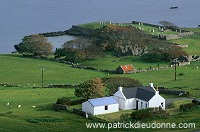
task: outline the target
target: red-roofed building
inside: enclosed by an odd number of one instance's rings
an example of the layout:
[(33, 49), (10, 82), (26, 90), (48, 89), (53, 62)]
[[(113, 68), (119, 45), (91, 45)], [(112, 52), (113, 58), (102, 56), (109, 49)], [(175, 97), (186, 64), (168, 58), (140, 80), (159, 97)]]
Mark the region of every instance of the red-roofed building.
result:
[(126, 65), (119, 66), (116, 70), (116, 73), (121, 74), (128, 73), (132, 73), (136, 71), (136, 69), (130, 64)]

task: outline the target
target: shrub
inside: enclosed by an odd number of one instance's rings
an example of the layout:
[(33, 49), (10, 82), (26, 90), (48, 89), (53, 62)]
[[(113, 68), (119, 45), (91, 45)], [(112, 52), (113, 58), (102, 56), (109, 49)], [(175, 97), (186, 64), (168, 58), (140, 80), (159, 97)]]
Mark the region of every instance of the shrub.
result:
[(180, 105), (180, 111), (187, 111), (194, 108), (196, 105), (195, 103), (187, 103), (189, 104), (184, 104)]
[(179, 73), (178, 76), (183, 76), (185, 74), (183, 73)]
[(40, 117), (36, 118), (38, 117), (28, 118), (27, 120), (28, 122), (33, 123), (46, 122), (62, 122), (65, 120), (61, 118), (56, 118), (48, 116), (44, 116), (46, 117)]
[(130, 115), (132, 119), (139, 120), (153, 118), (157, 117), (164, 118), (165, 118), (170, 114), (166, 113), (166, 111), (161, 108), (146, 108), (148, 109), (143, 109), (132, 112), (132, 114)]
[(71, 101), (69, 97), (61, 97), (63, 98), (58, 98), (56, 104), (60, 104), (64, 105), (71, 106)]
[(96, 78), (94, 79), (88, 80), (80, 84), (79, 87), (75, 88), (75, 95), (78, 97), (88, 98), (92, 98), (103, 97), (104, 95), (104, 84), (102, 79), (100, 78)]
[(75, 100), (71, 101), (71, 105), (76, 105), (81, 104), (85, 101), (87, 100), (85, 99), (77, 99), (79, 100)]

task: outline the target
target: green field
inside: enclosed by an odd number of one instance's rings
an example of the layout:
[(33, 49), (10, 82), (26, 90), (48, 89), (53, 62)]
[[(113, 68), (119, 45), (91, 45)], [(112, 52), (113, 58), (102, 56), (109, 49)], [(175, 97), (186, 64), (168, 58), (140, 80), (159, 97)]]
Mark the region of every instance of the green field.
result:
[[(95, 122), (92, 120), (86, 119), (69, 111), (56, 112), (52, 110), (52, 103), (55, 103), (57, 99), (64, 96), (69, 97), (74, 100), (78, 98), (74, 94), (74, 89), (42, 88), (32, 88), (34, 83), (37, 86), (41, 86), (41, 68), (45, 67), (44, 75), (45, 85), (50, 84), (62, 84), (60, 83), (78, 84), (91, 78), (100, 77), (106, 77), (108, 74), (96, 71), (73, 68), (69, 65), (51, 61), (39, 59), (25, 58), (20, 55), (0, 55), (1, 64), (0, 67), (0, 82), (3, 83), (15, 84), (22, 85), (19, 87), (6, 87), (0, 86), (1, 95), (0, 100), (0, 131), (68, 131), (72, 130), (79, 131), (88, 131), (91, 129), (86, 129), (85, 124), (87, 122)], [(198, 83), (200, 78), (199, 73), (200, 62), (195, 62), (190, 65), (177, 68), (177, 75), (183, 72), (183, 76), (177, 76), (177, 81), (174, 81), (174, 68), (165, 69), (133, 74), (125, 74), (121, 75), (117, 74), (110, 74), (109, 76), (123, 76), (137, 79), (141, 81), (143, 85), (147, 85), (151, 80), (156, 85), (179, 89), (189, 91), (192, 97), (200, 98), (199, 92), (200, 84)], [(121, 60), (116, 61), (116, 64), (111, 62), (114, 58), (110, 56), (104, 60), (97, 60), (98, 64), (94, 65), (100, 68), (107, 68), (109, 67), (114, 68), (123, 62), (129, 64), (132, 62), (131, 58), (124, 58)], [(194, 119), (198, 118), (199, 118), (198, 114), (190, 115), (192, 114), (184, 114), (184, 120), (187, 116), (191, 116), (188, 121), (193, 120), (198, 124), (200, 123)], [(150, 64), (140, 62), (137, 62), (138, 67), (148, 68)], [(165, 121), (173, 121), (176, 119), (180, 123), (181, 118), (174, 116), (169, 116), (171, 117)], [(31, 123), (31, 120), (38, 119), (46, 119), (47, 121), (42, 121), (35, 123)], [(93, 129), (90, 131), (102, 131), (102, 129)], [(155, 120), (162, 122), (163, 120), (159, 119)], [(157, 66), (156, 63), (151, 66)], [(17, 108), (19, 104), (22, 107)], [(9, 102), (9, 106), (5, 105)], [(81, 107), (79, 105), (73, 107)], [(31, 107), (36, 105), (36, 108)], [(199, 110), (194, 112), (199, 113)], [(90, 64), (92, 62), (86, 62)], [(104, 118), (107, 118), (105, 114)], [(113, 116), (117, 119), (117, 116)], [(128, 114), (130, 111), (127, 111)]]
[(195, 35), (197, 34), (193, 35), (192, 35), (188, 37), (180, 38), (182, 39), (170, 40), (170, 42), (171, 42), (179, 44), (188, 45), (188, 47), (184, 48), (185, 52), (186, 50), (188, 54), (193, 55), (200, 55), (199, 46), (200, 48), (200, 36), (199, 34)]
[(45, 68), (44, 73), (44, 85), (51, 84), (78, 84), (82, 82), (91, 78), (98, 77), (103, 77), (107, 75), (104, 73), (93, 71), (86, 70), (82, 69), (71, 68), (71, 65), (68, 65), (47, 60), (36, 59), (26, 58), (22, 57), (22, 55), (0, 55), (0, 83), (17, 84), (17, 85), (28, 86), (33, 87), (34, 85), (38, 87), (39, 86), (41, 86), (42, 74), (41, 68)]
[(116, 57), (112, 55), (107, 55), (102, 58), (98, 58), (93, 60), (83, 61), (78, 64), (85, 66), (90, 66), (98, 68), (96, 69), (100, 69), (117, 70), (115, 69), (122, 65), (132, 64), (136, 69), (146, 69), (150, 68), (150, 66), (153, 68), (157, 68), (157, 67), (169, 65), (169, 62), (158, 62), (160, 63), (152, 62), (153, 63), (149, 62), (143, 61), (141, 56), (135, 56), (119, 57), (121, 58), (117, 57)]
[[(1, 94), (0, 101), (0, 131), (5, 132), (15, 131), (20, 132), (24, 131), (29, 132), (29, 131), (36, 132), (48, 132), (46, 131), (53, 132), (58, 131), (62, 132), (67, 131), (73, 131), (71, 130), (80, 131), (85, 130), (85, 123), (87, 122), (91, 122), (91, 121), (84, 118), (71, 112), (64, 112), (66, 111), (59, 112), (53, 111), (52, 106), (53, 103), (55, 103), (58, 97), (64, 97), (62, 96), (73, 98), (71, 99), (76, 98), (74, 95), (74, 89), (43, 89), (39, 88), (35, 89), (29, 88), (15, 88), (11, 87), (7, 88), (3, 87), (0, 87)], [(46, 118), (51, 121), (43, 121), (36, 123), (32, 123), (28, 121), (32, 119), (36, 119), (34, 118)], [(52, 121), (49, 119), (58, 119), (61, 121)], [(90, 131), (99, 131), (94, 129)], [(9, 101), (10, 105), (6, 105)], [(21, 105), (20, 109), (17, 105)], [(35, 105), (35, 108), (31, 107)]]

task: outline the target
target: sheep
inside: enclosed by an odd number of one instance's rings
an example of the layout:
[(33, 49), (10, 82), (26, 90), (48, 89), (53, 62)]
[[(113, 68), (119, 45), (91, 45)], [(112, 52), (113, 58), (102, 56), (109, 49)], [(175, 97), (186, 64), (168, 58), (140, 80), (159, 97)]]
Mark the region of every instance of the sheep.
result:
[(18, 108), (22, 107), (20, 106), (22, 105), (18, 105)]
[(6, 104), (7, 106), (10, 105), (9, 102)]
[(179, 97), (185, 94), (181, 93), (180, 92)]
[(37, 106), (32, 106), (32, 108), (35, 108)]

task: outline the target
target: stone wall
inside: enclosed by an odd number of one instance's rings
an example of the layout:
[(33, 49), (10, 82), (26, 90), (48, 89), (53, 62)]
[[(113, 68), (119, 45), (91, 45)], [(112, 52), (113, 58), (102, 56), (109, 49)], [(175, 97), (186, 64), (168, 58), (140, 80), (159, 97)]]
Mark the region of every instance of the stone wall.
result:
[(91, 37), (89, 36), (94, 36), (97, 31), (97, 30), (89, 28), (82, 27), (78, 26), (74, 26), (73, 24), (72, 28), (71, 28), (65, 32), (68, 34), (79, 36), (86, 36)]
[(163, 89), (159, 89), (159, 93), (161, 94), (165, 94), (178, 95), (182, 94), (185, 95), (189, 95), (189, 92), (182, 90), (177, 90)]
[(97, 31), (97, 30), (89, 28), (81, 27), (82, 26), (77, 26), (73, 25), (69, 30), (61, 31), (52, 32), (42, 33), (41, 33), (37, 35), (42, 35), (46, 37), (62, 36), (65, 35), (80, 36), (87, 36), (89, 37), (94, 35)]
[[(166, 40), (177, 39), (183, 37), (190, 36), (188, 35), (192, 35), (195, 33), (191, 31), (188, 31), (180, 29), (169, 29), (178, 33), (176, 34), (167, 34), (159, 35), (158, 38), (161, 39)], [(165, 27), (163, 26), (151, 24), (142, 22), (134, 21), (132, 21), (132, 24), (144, 25), (153, 27), (157, 28), (161, 28), (165, 29)]]
[(163, 40), (167, 40), (176, 39), (180, 38), (178, 34), (161, 34), (161, 36), (160, 34), (158, 38)]
[(164, 26), (156, 25), (142, 22), (134, 21), (132, 21), (132, 24), (137, 24), (140, 25), (138, 24), (143, 25), (159, 28), (160, 26), (160, 28), (164, 28)]
[(147, 47), (143, 48), (140, 47), (136, 44), (135, 46), (131, 45), (119, 46), (117, 50), (118, 52), (118, 56), (130, 56), (128, 55), (135, 56), (140, 56), (148, 52), (147, 49)]
[(57, 111), (62, 110), (68, 110), (68, 106), (59, 104), (53, 104), (53, 109)]

